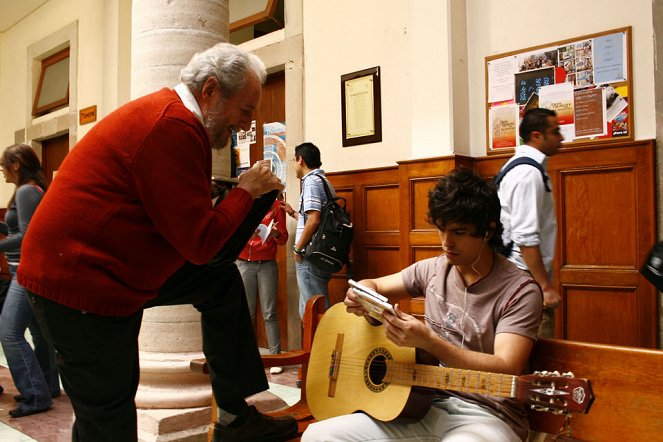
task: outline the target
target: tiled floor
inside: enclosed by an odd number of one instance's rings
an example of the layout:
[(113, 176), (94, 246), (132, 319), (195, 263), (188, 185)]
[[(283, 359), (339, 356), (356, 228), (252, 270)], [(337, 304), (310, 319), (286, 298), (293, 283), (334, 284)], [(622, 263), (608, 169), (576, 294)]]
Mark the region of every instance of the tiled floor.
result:
[[(12, 381), (9, 371), (6, 367), (6, 361), (0, 349), (0, 383), (5, 389), (4, 394), (0, 395), (0, 441), (5, 442), (69, 442), (71, 438), (71, 429), (72, 417), (71, 406), (66, 395), (56, 398), (53, 409), (47, 412), (17, 419), (11, 418), (7, 413), (16, 406), (12, 396), (17, 393)], [(284, 367), (284, 373), (273, 375), (266, 371), (270, 387), (269, 391), (280, 397), (289, 405), (299, 401), (300, 389), (296, 388), (297, 372), (297, 367)]]

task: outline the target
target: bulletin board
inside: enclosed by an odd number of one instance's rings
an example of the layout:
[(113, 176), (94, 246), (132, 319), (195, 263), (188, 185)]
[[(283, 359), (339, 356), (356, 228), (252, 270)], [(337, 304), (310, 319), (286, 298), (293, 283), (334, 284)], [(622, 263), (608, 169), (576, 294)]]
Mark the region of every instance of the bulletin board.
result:
[(485, 58), (487, 151), (488, 155), (508, 152), (522, 143), (519, 136), (518, 129), (523, 114), (531, 108), (542, 107), (556, 111), (561, 131), (565, 139), (561, 148), (569, 148), (586, 144), (633, 139), (633, 94), (631, 68), (631, 26), (496, 55)]

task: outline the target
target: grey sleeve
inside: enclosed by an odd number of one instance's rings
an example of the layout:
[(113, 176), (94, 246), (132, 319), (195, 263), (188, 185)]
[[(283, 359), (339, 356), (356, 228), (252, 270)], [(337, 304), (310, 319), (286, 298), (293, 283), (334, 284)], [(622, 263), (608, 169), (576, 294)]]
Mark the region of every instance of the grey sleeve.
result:
[(26, 232), (31, 219), (38, 205), (43, 197), (42, 191), (34, 185), (24, 185), (17, 188), (15, 202), (17, 210), (19, 228), (19, 232), (11, 236), (0, 242), (0, 252), (20, 250), (23, 238)]

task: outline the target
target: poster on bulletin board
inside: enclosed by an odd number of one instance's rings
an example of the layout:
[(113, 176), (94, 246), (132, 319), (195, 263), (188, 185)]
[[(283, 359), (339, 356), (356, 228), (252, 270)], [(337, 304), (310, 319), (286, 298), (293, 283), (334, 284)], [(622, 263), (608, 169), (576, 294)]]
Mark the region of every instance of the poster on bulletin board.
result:
[(631, 74), (631, 28), (627, 27), (487, 57), (485, 61), (486, 85), (486, 112), (487, 154), (504, 153), (523, 143), (518, 134), (518, 127), (525, 112), (532, 108), (541, 107), (556, 111), (561, 131), (564, 136), (563, 148), (618, 139), (633, 140), (633, 104)]

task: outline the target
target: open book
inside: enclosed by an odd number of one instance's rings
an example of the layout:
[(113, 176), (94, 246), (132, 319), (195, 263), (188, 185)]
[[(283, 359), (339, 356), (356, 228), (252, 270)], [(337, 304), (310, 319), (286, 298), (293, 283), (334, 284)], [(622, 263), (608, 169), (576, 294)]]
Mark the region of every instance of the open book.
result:
[(261, 239), (261, 243), (265, 243), (272, 229), (274, 222), (274, 220), (272, 220), (269, 225), (259, 224), (256, 230), (257, 234)]

